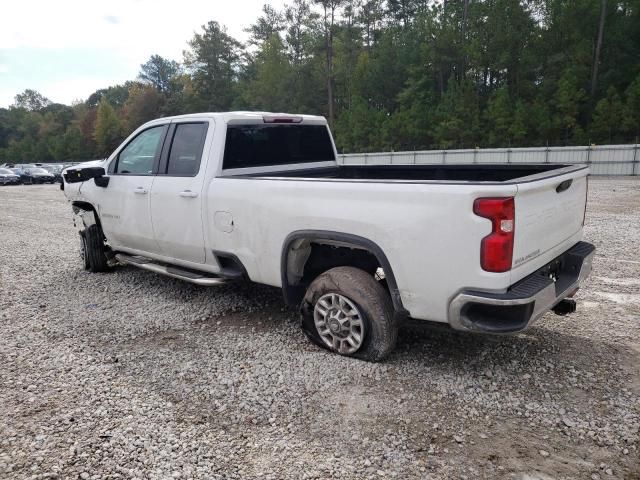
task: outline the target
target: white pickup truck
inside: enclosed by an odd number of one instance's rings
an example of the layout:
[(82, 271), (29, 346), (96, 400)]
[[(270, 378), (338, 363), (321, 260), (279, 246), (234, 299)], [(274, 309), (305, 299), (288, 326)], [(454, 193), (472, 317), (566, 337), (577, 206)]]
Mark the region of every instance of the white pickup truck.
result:
[(347, 166), (337, 164), (336, 150), (325, 119), (317, 116), (243, 112), (194, 114), (154, 120), (138, 128), (108, 159), (66, 169), (63, 190), (75, 211), (84, 267), (94, 272), (105, 271), (120, 262), (205, 286), (241, 279), (283, 288), (286, 303), (301, 308), (303, 330), (313, 342), (337, 353), (373, 361), (381, 360), (394, 348), (399, 322), (408, 318), (447, 323), (456, 330), (506, 334), (523, 330), (550, 309), (561, 315), (576, 310), (571, 298), (591, 269), (594, 245), (581, 241), (587, 194), (588, 167), (552, 164), (515, 164)]

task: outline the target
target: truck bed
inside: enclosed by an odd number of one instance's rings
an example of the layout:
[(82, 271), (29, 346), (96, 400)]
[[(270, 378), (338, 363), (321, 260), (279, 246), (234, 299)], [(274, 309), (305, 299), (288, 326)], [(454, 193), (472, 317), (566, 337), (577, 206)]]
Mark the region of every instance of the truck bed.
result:
[(458, 165), (343, 165), (317, 168), (291, 169), (241, 175), (252, 177), (304, 178), (319, 179), (409, 181), (468, 182), (491, 182), (508, 183), (516, 181), (520, 182), (526, 177), (533, 177), (531, 180), (563, 174), (573, 170), (587, 167), (561, 164), (462, 164)]

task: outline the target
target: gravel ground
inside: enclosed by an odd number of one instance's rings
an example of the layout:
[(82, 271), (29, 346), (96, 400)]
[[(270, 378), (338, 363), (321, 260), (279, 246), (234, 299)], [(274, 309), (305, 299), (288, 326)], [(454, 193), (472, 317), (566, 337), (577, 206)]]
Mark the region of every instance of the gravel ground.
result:
[(384, 364), (371, 364), (332, 355), (309, 344), (297, 327), (297, 314), (283, 308), (279, 290), (254, 285), (201, 288), (125, 266), (107, 274), (91, 274), (81, 270), (70, 210), (57, 186), (0, 187), (0, 478), (150, 478), (272, 478), (523, 478), (640, 478), (640, 252), (640, 178), (596, 178), (591, 180), (586, 237), (598, 247), (593, 274), (579, 294), (579, 312), (566, 317), (547, 315), (532, 329), (516, 336), (492, 337), (457, 333), (441, 328), (404, 328), (400, 335), (397, 350)]

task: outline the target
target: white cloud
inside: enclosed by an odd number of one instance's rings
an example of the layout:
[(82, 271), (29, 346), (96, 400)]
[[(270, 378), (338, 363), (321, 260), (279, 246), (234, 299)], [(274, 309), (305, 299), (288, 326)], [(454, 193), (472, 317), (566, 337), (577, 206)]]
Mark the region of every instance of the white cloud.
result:
[[(228, 28), (230, 34), (241, 41), (246, 40), (245, 28), (255, 21), (264, 3), (269, 3), (276, 8), (282, 8), (286, 0), (239, 0), (231, 1), (209, 0), (110, 0), (106, 2), (95, 0), (20, 0), (3, 3), (0, 18), (0, 53), (16, 49), (68, 51), (66, 55), (78, 55), (77, 62), (81, 65), (87, 62), (87, 72), (71, 72), (63, 84), (59, 78), (40, 78), (35, 83), (32, 75), (22, 81), (18, 78), (0, 79), (0, 105), (5, 104), (10, 89), (11, 96), (35, 84), (46, 94), (57, 101), (68, 102), (96, 89), (122, 81), (122, 72), (126, 71), (128, 80), (135, 78), (141, 64), (154, 53), (180, 61), (189, 39), (208, 21), (215, 20)], [(112, 78), (106, 78), (101, 71), (100, 79), (90, 70), (96, 61), (89, 62), (76, 52), (79, 48), (85, 55), (95, 49), (96, 58), (108, 52), (122, 62)], [(11, 64), (1, 61), (0, 73), (11, 71)], [(37, 73), (38, 66), (33, 64), (33, 70)], [(75, 90), (79, 94), (69, 98)]]
[(46, 97), (55, 101), (60, 101), (57, 99), (65, 99), (64, 103), (69, 104), (76, 100), (84, 101), (98, 88), (107, 86), (126, 81), (128, 79), (117, 79), (93, 77), (76, 77), (66, 80), (51, 82), (44, 88), (39, 91)]
[[(266, 0), (237, 0), (233, 1), (193, 0), (167, 1), (139, 0), (112, 0), (105, 2), (86, 0), (63, 0), (55, 2), (44, 0), (23, 0), (16, 2), (7, 2), (3, 5), (0, 23), (0, 48), (34, 47), (39, 48), (111, 47), (143, 52), (156, 52), (179, 59), (187, 41), (200, 26), (213, 19), (228, 27), (230, 34), (242, 40), (247, 38), (243, 30), (257, 18)], [(279, 9), (284, 4), (283, 0), (269, 2)]]

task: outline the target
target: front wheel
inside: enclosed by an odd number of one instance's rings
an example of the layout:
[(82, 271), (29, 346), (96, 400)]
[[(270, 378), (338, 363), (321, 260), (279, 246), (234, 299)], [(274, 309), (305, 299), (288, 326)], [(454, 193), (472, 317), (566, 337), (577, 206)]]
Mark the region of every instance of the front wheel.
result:
[(387, 291), (370, 274), (360, 269), (346, 266), (331, 269), (317, 277), (309, 286), (302, 304), (302, 327), (304, 332), (315, 344), (340, 354), (374, 362), (382, 360), (394, 349), (397, 336), (397, 326), (391, 299)]
[(94, 224), (84, 229), (81, 235), (82, 239), (81, 247), (82, 259), (84, 266), (92, 272), (104, 272), (109, 270), (106, 245), (102, 230), (99, 225)]

